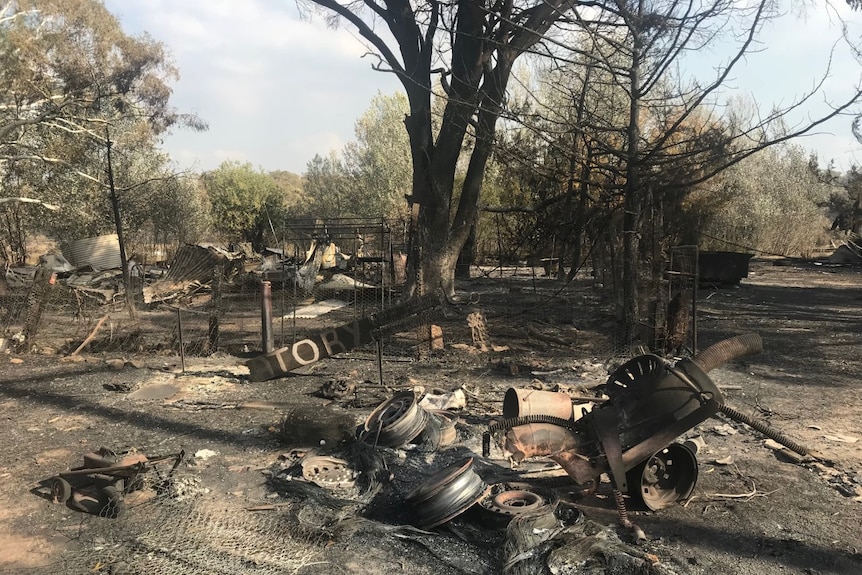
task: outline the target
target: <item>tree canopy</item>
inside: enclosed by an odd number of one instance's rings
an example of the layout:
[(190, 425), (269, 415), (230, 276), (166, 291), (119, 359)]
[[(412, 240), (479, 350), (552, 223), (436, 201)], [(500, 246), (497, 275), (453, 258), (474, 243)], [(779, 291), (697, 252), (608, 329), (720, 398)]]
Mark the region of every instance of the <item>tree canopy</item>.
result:
[(164, 46), (148, 36), (135, 37), (125, 34), (116, 18), (98, 0), (0, 0), (0, 188), (14, 187), (62, 206), (60, 212), (38, 219), (19, 212), (16, 221), (47, 232), (61, 240), (108, 232), (114, 227), (105, 172), (106, 149), (109, 138), (114, 144), (115, 175), (125, 222), (134, 231), (169, 228), (158, 221), (166, 213), (178, 214), (178, 202), (192, 196), (168, 192), (187, 188), (177, 179), (168, 157), (156, 150), (160, 136), (173, 127), (205, 128), (205, 124), (194, 116), (181, 114), (170, 105), (171, 84), (177, 77), (177, 71), (170, 63)]
[[(257, 170), (249, 163), (228, 161), (221, 164), (217, 169), (205, 173), (200, 177), (212, 208), (213, 224), (226, 240), (232, 242), (238, 241), (249, 242), (258, 251), (265, 247), (265, 235), (274, 227), (272, 222), (281, 214), (284, 196), (280, 187), (272, 177), (261, 170)], [(270, 242), (276, 239), (270, 235)]]
[[(638, 294), (643, 259), (639, 237), (656, 223), (650, 214), (683, 201), (687, 193), (729, 167), (762, 150), (810, 131), (829, 118), (852, 112), (862, 93), (858, 86), (848, 98), (832, 104), (831, 111), (797, 124), (786, 121), (789, 112), (803, 108), (817, 93), (821, 84), (797, 95), (789, 105), (758, 115), (728, 114), (719, 96), (733, 70), (757, 45), (758, 33), (769, 19), (780, 16), (771, 0), (742, 4), (726, 0), (669, 2), (663, 0), (507, 2), (484, 6), (465, 0), (444, 4), (431, 0), (408, 4), (387, 0), (341, 3), (335, 0), (312, 1), (356, 29), (380, 59), (377, 68), (393, 73), (401, 80), (411, 108), (405, 122), (413, 161), (412, 201), (419, 206), (417, 236), (412, 261), (421, 263), (420, 287), (454, 293), (452, 269), (473, 225), (486, 169), (499, 140), (498, 122), (508, 130), (519, 123), (549, 145), (533, 147), (541, 156), (519, 158), (524, 166), (535, 165), (556, 155), (560, 186), (545, 188), (545, 207), (565, 205), (576, 213), (599, 200), (620, 219), (612, 224), (623, 259), (621, 317), (632, 326), (639, 321)], [(558, 73), (547, 84), (559, 93), (557, 99), (535, 98), (523, 105), (511, 96), (509, 85), (515, 60), (529, 52), (529, 60)], [(718, 39), (729, 40), (733, 53), (705, 79), (684, 76), (683, 57), (707, 49)], [(439, 84), (445, 105), (438, 131), (432, 124), (432, 92)], [(455, 191), (457, 167), (462, 153), (469, 157), (460, 191)]]
[(340, 152), (333, 149), (327, 157), (317, 155), (308, 163), (305, 176), (304, 189), (308, 196), (308, 203), (304, 210), (310, 216), (328, 218), (337, 217), (392, 218), (404, 215), (405, 197), (410, 194), (412, 169), (409, 144), (402, 120), (409, 109), (403, 93), (388, 95), (378, 93), (372, 100), (368, 109), (355, 123), (356, 140), (349, 142)]

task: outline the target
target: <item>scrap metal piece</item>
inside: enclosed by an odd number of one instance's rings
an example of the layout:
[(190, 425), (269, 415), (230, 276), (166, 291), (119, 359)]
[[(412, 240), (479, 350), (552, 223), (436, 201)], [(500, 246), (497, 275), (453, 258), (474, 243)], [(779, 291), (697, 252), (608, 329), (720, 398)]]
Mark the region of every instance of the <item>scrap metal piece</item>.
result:
[(298, 368), (346, 352), (383, 337), (395, 329), (402, 329), (416, 320), (415, 315), (439, 305), (440, 297), (435, 295), (416, 298), (373, 315), (339, 326), (319, 332), (297, 341), (290, 346), (284, 347), (248, 360), (246, 364), (249, 369), (251, 381), (263, 381), (281, 377)]
[(321, 385), (320, 393), (324, 398), (331, 399), (343, 399), (354, 394), (356, 390), (356, 383), (349, 379), (340, 378), (338, 379), (332, 379), (328, 380)]
[(406, 444), (418, 437), (425, 430), (430, 415), (418, 403), (415, 394), (412, 390), (398, 393), (378, 406), (368, 417), (362, 429), (361, 438), (365, 442), (376, 446), (391, 447), (398, 447)]
[(297, 341), (290, 346), (280, 348), (250, 359), (246, 363), (250, 373), (249, 379), (256, 382), (268, 380), (283, 376), (296, 369), (353, 349), (371, 341), (374, 324), (368, 317), (317, 333)]
[(631, 489), (629, 494), (639, 497), (650, 510), (656, 511), (689, 498), (695, 488), (698, 477), (698, 468), (695, 454), (683, 444), (673, 443), (628, 472), (629, 484), (633, 486), (638, 485), (639, 489)]
[(499, 529), (504, 528), (515, 517), (529, 514), (542, 513), (552, 509), (557, 499), (549, 492), (544, 492), (526, 483), (504, 482), (492, 485), (488, 495), (479, 502), (479, 508), (482, 512), (482, 520), (487, 526)]
[[(623, 450), (624, 468), (628, 471), (665, 447), (683, 433), (715, 414), (723, 398), (719, 389), (695, 360), (682, 360), (672, 367), (658, 356), (646, 354), (628, 361), (611, 374), (606, 385), (606, 392), (610, 399), (609, 403), (591, 412), (596, 419), (604, 409), (614, 409), (618, 416), (619, 439)], [(722, 355), (724, 361), (734, 356)]]
[(457, 414), (447, 410), (438, 410), (436, 409), (429, 412), (440, 422), (440, 433), (439, 446), (441, 447), (453, 444), (457, 439), (457, 435), (456, 424), (459, 418)]
[[(118, 517), (125, 510), (124, 495), (142, 489), (144, 485), (143, 473), (154, 471), (162, 483), (170, 481), (172, 475), (184, 457), (184, 450), (176, 454), (149, 457), (137, 452), (128, 452), (120, 456), (105, 448), (83, 455), (84, 465), (59, 473), (42, 484), (48, 485), (54, 503), (68, 503), (73, 507), (83, 511), (109, 517)], [(167, 475), (163, 477), (158, 471), (157, 464), (173, 462)]]
[(597, 409), (592, 412), (593, 416), (591, 419), (606, 459), (610, 474), (616, 488), (623, 492), (627, 492), (628, 488), (618, 429), (618, 420), (617, 413), (612, 409)]
[(242, 260), (242, 254), (228, 251), (213, 245), (203, 244), (196, 245), (188, 244), (180, 247), (176, 254), (166, 275), (149, 285), (142, 288), (144, 303), (148, 304), (173, 299), (184, 294), (194, 287), (211, 282), (217, 274), (220, 268), (223, 270), (232, 265), (239, 265)]
[(316, 484), (321, 487), (335, 489), (347, 489), (352, 487), (355, 483), (355, 475), (349, 464), (346, 460), (324, 456), (312, 456), (302, 460), (301, 466), (303, 478)]
[(472, 469), (474, 459), (470, 457), (435, 473), (406, 497), (406, 501), (415, 509), (417, 526), (423, 529), (431, 529), (449, 521), (461, 514), (485, 497), (491, 489)]

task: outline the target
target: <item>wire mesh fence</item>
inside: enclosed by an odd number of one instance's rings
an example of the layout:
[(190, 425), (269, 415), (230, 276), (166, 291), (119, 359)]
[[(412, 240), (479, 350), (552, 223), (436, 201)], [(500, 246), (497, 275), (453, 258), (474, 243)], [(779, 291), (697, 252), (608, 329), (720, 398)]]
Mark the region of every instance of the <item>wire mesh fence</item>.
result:
[(288, 511), (271, 510), (264, 513), (252, 513), (240, 508), (231, 508), (222, 503), (216, 505), (199, 495), (178, 496), (174, 493), (164, 493), (131, 506), (119, 517), (93, 515), (84, 517), (80, 532), (70, 550), (43, 566), (19, 569), (15, 572), (33, 575), (80, 575), (86, 573), (109, 573), (117, 575), (234, 575), (239, 573), (253, 575), (280, 575), (304, 572), (328, 573), (327, 562), (322, 560), (323, 544), (310, 535), (298, 531), (288, 519)]
[[(407, 227), (404, 222), (379, 219), (338, 218), (285, 220), (274, 233), (280, 243), (256, 253), (241, 245), (225, 249), (205, 245), (181, 246), (168, 267), (133, 267), (129, 280), (135, 294), (135, 313), (129, 311), (120, 270), (78, 272), (57, 276), (37, 267), (29, 277), (0, 293), (0, 311), (5, 345), (19, 351), (66, 354), (82, 353), (151, 354), (203, 356), (219, 351), (252, 355), (292, 345), (311, 334), (339, 327), (390, 309), (400, 301), (406, 278)], [(695, 293), (697, 281), (697, 247), (683, 246), (669, 250), (663, 268), (642, 291), (641, 341), (649, 347), (670, 354), (688, 353), (696, 349)], [(473, 277), (481, 281), (519, 282), (518, 290), (542, 285), (544, 291), (568, 296), (587, 284), (593, 287), (590, 306), (604, 306), (619, 320), (619, 282), (602, 250), (595, 250), (573, 275), (560, 273), (561, 258), (547, 258), (504, 266), (473, 268)], [(416, 330), (409, 342), (385, 340), (389, 354), (413, 354), (428, 331)], [(615, 332), (608, 355), (623, 356), (630, 352), (631, 342)]]
[[(89, 270), (60, 274), (41, 266), (18, 273), (17, 282), (0, 291), (0, 311), (5, 345), (16, 350), (49, 353), (159, 353), (179, 355), (207, 355), (219, 350), (231, 353), (250, 353), (261, 350), (269, 343), (277, 348), (290, 345), (311, 332), (323, 330), (376, 314), (398, 302), (405, 279), (405, 228), (401, 222), (352, 219), (290, 220), (277, 232), (283, 242), (258, 254), (241, 245), (227, 250), (205, 245), (181, 247), (168, 267), (132, 268), (129, 282), (135, 292), (133, 313), (126, 300), (121, 270)], [(262, 321), (272, 322), (272, 341), (262, 341)], [(264, 303), (271, 306), (264, 317)]]

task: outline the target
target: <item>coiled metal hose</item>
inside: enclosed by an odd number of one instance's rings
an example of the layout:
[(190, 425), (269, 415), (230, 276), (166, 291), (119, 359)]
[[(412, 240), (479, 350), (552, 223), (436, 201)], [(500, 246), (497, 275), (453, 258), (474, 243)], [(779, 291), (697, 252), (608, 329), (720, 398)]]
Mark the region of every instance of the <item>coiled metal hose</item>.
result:
[(752, 418), (725, 404), (721, 403), (718, 410), (735, 421), (748, 425), (762, 434), (801, 455), (809, 455), (810, 450), (788, 438), (764, 422)]
[(489, 457), (491, 436), (494, 432), (507, 430), (517, 426), (538, 423), (544, 423), (551, 424), (570, 429), (575, 429), (574, 421), (553, 416), (541, 414), (533, 414), (529, 415), (521, 416), (495, 421), (488, 425), (488, 430), (483, 433), (482, 440), (482, 451), (483, 457)]
[[(743, 334), (714, 344), (692, 359), (705, 373), (731, 360), (746, 355), (762, 352), (763, 347), (762, 340), (758, 334)], [(801, 455), (809, 455), (810, 450), (788, 438), (762, 421), (757, 420), (723, 403), (719, 403), (719, 411), (735, 421), (747, 425), (771, 439)]]

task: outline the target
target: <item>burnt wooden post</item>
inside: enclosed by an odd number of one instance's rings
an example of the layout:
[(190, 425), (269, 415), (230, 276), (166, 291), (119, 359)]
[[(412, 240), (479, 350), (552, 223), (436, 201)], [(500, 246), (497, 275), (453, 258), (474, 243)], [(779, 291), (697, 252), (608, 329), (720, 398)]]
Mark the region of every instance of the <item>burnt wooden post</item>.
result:
[(185, 358), (184, 351), (183, 328), (182, 323), (181, 312), (180, 307), (176, 309), (179, 350), (181, 364), (181, 368), (183, 373), (185, 373)]
[(261, 281), (261, 319), (262, 345), (264, 353), (271, 353), (274, 349), (272, 303), (271, 281)]
[(24, 324), (22, 331), (23, 339), (19, 346), (20, 350), (28, 352), (31, 350), (41, 319), (42, 313), (54, 279), (54, 275), (52, 271), (44, 266), (38, 266), (34, 275), (34, 279), (27, 296), (26, 305), (26, 314)]
[(207, 343), (207, 348), (210, 353), (214, 352), (218, 349), (219, 339), (221, 307), (222, 286), (225, 273), (225, 261), (220, 261), (215, 267), (213, 276), (209, 318), (208, 322)]

